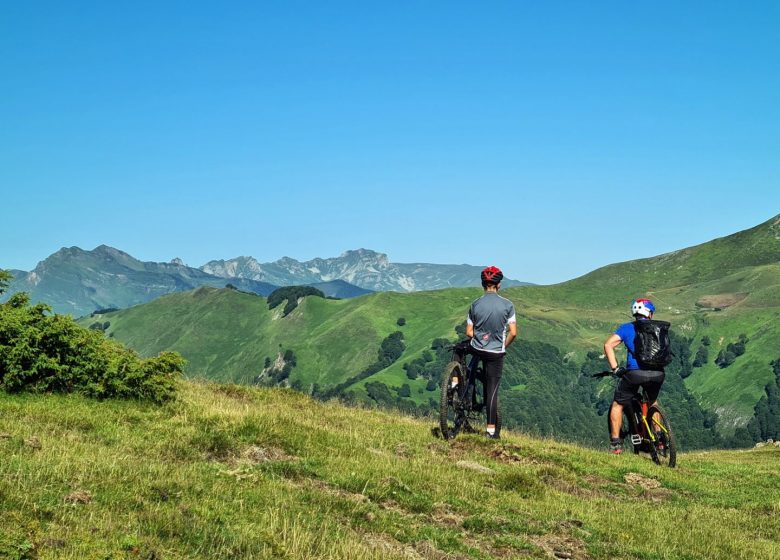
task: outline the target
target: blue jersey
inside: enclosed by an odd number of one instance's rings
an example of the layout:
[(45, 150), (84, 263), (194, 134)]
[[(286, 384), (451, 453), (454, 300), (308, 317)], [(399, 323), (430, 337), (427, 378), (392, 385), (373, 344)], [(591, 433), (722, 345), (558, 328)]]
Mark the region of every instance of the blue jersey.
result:
[(634, 344), (636, 334), (634, 324), (635, 323), (631, 322), (620, 325), (617, 329), (614, 334), (618, 335), (623, 343), (627, 348), (626, 369), (631, 370), (637, 370), (641, 369), (638, 364), (634, 356), (635, 347)]

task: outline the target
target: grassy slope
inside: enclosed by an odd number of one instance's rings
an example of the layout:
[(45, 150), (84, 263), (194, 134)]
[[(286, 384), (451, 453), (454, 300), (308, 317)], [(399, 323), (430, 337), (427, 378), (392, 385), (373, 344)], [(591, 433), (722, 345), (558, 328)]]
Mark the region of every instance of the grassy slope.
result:
[[(681, 455), (678, 470), (663, 469), (640, 457), (611, 455), (509, 433), (498, 443), (468, 435), (451, 444), (431, 437), (430, 423), (387, 413), (319, 403), (292, 391), (186, 383), (179, 401), (161, 408), (134, 403), (88, 401), (77, 396), (0, 396), (0, 557), (54, 559), (115, 558), (352, 558), (545, 558), (557, 550), (577, 559), (780, 558), (780, 483), (775, 473), (780, 449)], [(464, 460), (492, 470), (484, 473), (468, 469)]]
[[(713, 341), (709, 365), (697, 370), (686, 382), (707, 406), (719, 411), (726, 427), (746, 422), (772, 375), (767, 362), (779, 357), (776, 342), (780, 336), (780, 216), (750, 230), (698, 246), (657, 257), (608, 266), (577, 279), (557, 285), (508, 288), (504, 292), (518, 307), (520, 338), (550, 342), (580, 361), (588, 350), (599, 350), (606, 335), (619, 323), (627, 320), (627, 302), (640, 295), (650, 295), (659, 307), (658, 318), (669, 319), (677, 331), (697, 341), (706, 333)], [(299, 360), (293, 375), (307, 386), (316, 383), (327, 387), (355, 374), (374, 360), (381, 340), (396, 329), (399, 316), (408, 321), (402, 329), (409, 349), (396, 364), (372, 377), (394, 387), (409, 382), (414, 400), (425, 403), (433, 394), (422, 390), (425, 380), (408, 381), (401, 366), (421, 354), (435, 337), (454, 338), (454, 326), (462, 321), (470, 302), (481, 293), (479, 289), (456, 289), (407, 294), (381, 293), (343, 301), (308, 298), (287, 318), (278, 318), (278, 312), (269, 312), (262, 298), (224, 290), (202, 289), (192, 293), (167, 296), (149, 304), (105, 316), (112, 323), (109, 332), (148, 356), (169, 348), (181, 351), (190, 362), (189, 374), (224, 380), (249, 381), (260, 372), (265, 356), (275, 357), (280, 345), (294, 350)], [(712, 364), (719, 350), (743, 333), (751, 337), (746, 354), (724, 371)], [(722, 311), (705, 310), (695, 305), (703, 296), (736, 293), (748, 294), (742, 301)]]

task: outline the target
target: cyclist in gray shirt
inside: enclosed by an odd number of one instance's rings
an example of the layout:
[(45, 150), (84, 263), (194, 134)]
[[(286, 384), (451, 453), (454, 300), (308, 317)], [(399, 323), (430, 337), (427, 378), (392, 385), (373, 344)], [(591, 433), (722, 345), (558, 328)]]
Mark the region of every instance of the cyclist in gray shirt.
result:
[(483, 296), (473, 302), (469, 310), (466, 329), (466, 334), (471, 340), (472, 353), (482, 360), (485, 375), (484, 384), (487, 421), (486, 433), (488, 437), (499, 439), (499, 434), (496, 430), (498, 403), (498, 390), (502, 373), (505, 352), (514, 340), (517, 334), (515, 309), (512, 302), (497, 294), (504, 274), (497, 267), (491, 266), (484, 269), (481, 274), (482, 285), (485, 292)]

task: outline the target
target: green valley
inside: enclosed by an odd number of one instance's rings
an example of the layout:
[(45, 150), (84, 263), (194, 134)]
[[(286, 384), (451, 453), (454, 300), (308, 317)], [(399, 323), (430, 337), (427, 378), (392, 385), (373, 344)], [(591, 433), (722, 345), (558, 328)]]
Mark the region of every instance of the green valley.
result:
[[(601, 425), (593, 403), (608, 393), (608, 387), (584, 387), (579, 372), (588, 364), (594, 368), (604, 338), (620, 323), (629, 320), (627, 306), (633, 297), (649, 296), (657, 303), (659, 318), (670, 320), (685, 350), (678, 353), (678, 404), (699, 402), (702, 410), (719, 414), (718, 430), (727, 436), (749, 421), (766, 385), (775, 379), (770, 363), (780, 356), (780, 216), (747, 231), (661, 256), (608, 266), (581, 277), (558, 285), (512, 287), (502, 291), (518, 308), (520, 342), (510, 349), (505, 378), (505, 407), (555, 406), (575, 411), (557, 425), (571, 437), (578, 437), (572, 429), (585, 422), (586, 433)], [(433, 357), (432, 343), (438, 339), (457, 339), (455, 328), (463, 322), (469, 303), (482, 292), (471, 288), (402, 294), (387, 292), (338, 301), (306, 296), (287, 317), (280, 307), (270, 311), (263, 297), (230, 290), (202, 288), (193, 291), (165, 296), (147, 304), (82, 320), (82, 324), (109, 323), (105, 332), (148, 356), (168, 349), (179, 351), (188, 360), (187, 373), (192, 377), (253, 384), (289, 350), (295, 356), (282, 383), (309, 393), (319, 393), (354, 377), (376, 361), (382, 341), (396, 331), (403, 333), (404, 352), (399, 359), (342, 390), (349, 400), (374, 402), (365, 385), (383, 383), (401, 408), (427, 410), (437, 394), (428, 377), (407, 375), (410, 362)], [(747, 341), (727, 366), (715, 361), (742, 338)], [(703, 336), (709, 340), (707, 362), (692, 368), (693, 357), (702, 345)], [(531, 429), (519, 410), (507, 409), (521, 427)], [(695, 428), (705, 432), (711, 421), (702, 419)], [(552, 433), (542, 426), (540, 433)]]

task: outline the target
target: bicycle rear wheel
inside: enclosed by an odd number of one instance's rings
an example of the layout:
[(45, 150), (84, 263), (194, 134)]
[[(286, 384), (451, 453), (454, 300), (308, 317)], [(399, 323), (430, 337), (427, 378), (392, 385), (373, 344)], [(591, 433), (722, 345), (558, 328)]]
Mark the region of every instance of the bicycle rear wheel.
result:
[(462, 392), (467, 382), (462, 365), (456, 361), (452, 361), (446, 367), (442, 375), (440, 386), (440, 400), (439, 419), (441, 432), (443, 439), (452, 439), (462, 430), (469, 430), (470, 426), (467, 420)]
[(673, 469), (676, 465), (676, 441), (670, 424), (668, 418), (659, 405), (655, 405), (648, 408), (647, 420), (657, 439), (656, 443), (651, 450), (651, 457), (656, 464), (667, 466)]

